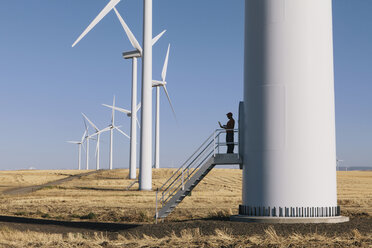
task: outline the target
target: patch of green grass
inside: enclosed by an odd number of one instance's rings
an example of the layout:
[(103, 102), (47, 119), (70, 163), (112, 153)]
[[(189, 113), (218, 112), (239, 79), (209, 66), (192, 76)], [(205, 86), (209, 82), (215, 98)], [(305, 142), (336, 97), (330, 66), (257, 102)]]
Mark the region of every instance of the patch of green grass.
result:
[(57, 186), (45, 186), (40, 189), (44, 190), (47, 190), (57, 188)]
[(47, 213), (45, 213), (40, 216), (43, 218), (50, 218), (50, 215)]
[(208, 213), (207, 219), (218, 220), (229, 220), (230, 216), (233, 215), (232, 210), (230, 209), (224, 209), (220, 210), (214, 210)]
[(53, 217), (54, 219), (59, 220), (65, 220), (65, 217), (60, 215)]
[(153, 220), (153, 219), (150, 215), (148, 211), (144, 210), (141, 210), (139, 213), (138, 217), (140, 222), (149, 222)]
[(70, 217), (72, 218), (76, 218), (80, 219), (82, 217), (80, 215), (76, 214), (71, 214)]
[(51, 185), (47, 186), (43, 186), (40, 190), (46, 190), (57, 189), (61, 189), (65, 190), (68, 188), (61, 186), (56, 186)]
[(20, 212), (15, 212), (14, 215), (19, 216), (27, 216), (28, 214), (27, 213), (23, 211), (18, 211)]
[(86, 215), (80, 216), (80, 219), (96, 219), (97, 217), (95, 213), (91, 212), (90, 213)]

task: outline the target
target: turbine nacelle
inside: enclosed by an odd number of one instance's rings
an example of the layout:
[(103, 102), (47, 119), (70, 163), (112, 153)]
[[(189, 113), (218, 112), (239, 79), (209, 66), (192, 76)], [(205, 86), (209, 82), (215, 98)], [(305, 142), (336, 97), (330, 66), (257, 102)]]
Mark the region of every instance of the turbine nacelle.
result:
[[(127, 115), (129, 117), (133, 116), (132, 115), (131, 111), (129, 110), (127, 110), (123, 108), (118, 107), (105, 104), (101, 104), (104, 106), (110, 108), (114, 111), (118, 111), (123, 113)], [(140, 102), (137, 106), (136, 111), (138, 112), (141, 107), (141, 103)], [(138, 119), (136, 117), (136, 121), (139, 127), (140, 127)]]
[(142, 57), (142, 55), (141, 51), (137, 50), (133, 50), (135, 51), (123, 52), (122, 55), (124, 59), (129, 59), (138, 58)]
[(165, 86), (167, 83), (168, 82), (162, 81), (153, 80), (152, 83), (152, 87), (156, 87)]

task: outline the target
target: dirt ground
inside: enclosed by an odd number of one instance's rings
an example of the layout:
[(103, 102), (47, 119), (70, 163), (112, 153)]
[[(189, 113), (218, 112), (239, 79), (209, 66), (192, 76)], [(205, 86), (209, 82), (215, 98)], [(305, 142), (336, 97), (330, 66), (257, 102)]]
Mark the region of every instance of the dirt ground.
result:
[(361, 216), (351, 217), (350, 221), (346, 223), (334, 224), (271, 224), (249, 223), (233, 222), (226, 219), (215, 220), (211, 219), (173, 222), (167, 222), (155, 224), (131, 224), (113, 223), (91, 222), (72, 222), (48, 220), (26, 218), (16, 217), (0, 216), (0, 226), (6, 226), (19, 231), (32, 231), (36, 232), (64, 234), (71, 233), (77, 233), (93, 234), (99, 232), (105, 233), (114, 238), (119, 234), (125, 236), (132, 235), (140, 237), (144, 235), (160, 238), (169, 236), (173, 233), (180, 235), (183, 230), (198, 228), (203, 235), (213, 235), (216, 229), (226, 230), (232, 235), (263, 235), (268, 227), (273, 226), (278, 235), (284, 235), (295, 233), (303, 234), (312, 233), (316, 233), (328, 236), (339, 236), (350, 233), (354, 230), (358, 230), (362, 234), (371, 234), (372, 230), (372, 218), (369, 216)]

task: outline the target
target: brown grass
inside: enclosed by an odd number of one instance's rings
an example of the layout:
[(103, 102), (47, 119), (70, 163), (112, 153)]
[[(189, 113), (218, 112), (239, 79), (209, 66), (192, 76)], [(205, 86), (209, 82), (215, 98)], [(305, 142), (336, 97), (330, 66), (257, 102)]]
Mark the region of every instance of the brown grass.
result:
[(270, 227), (265, 230), (265, 234), (261, 235), (245, 236), (235, 236), (230, 234), (229, 230), (224, 230), (216, 229), (214, 235), (203, 235), (198, 228), (187, 230), (183, 230), (180, 235), (172, 234), (170, 236), (162, 238), (151, 237), (146, 235), (125, 237), (119, 234), (114, 240), (103, 233), (95, 233), (92, 235), (86, 235), (78, 233), (70, 233), (66, 235), (58, 234), (49, 234), (33, 232), (22, 232), (10, 229), (6, 227), (0, 227), (0, 246), (3, 247), (368, 247), (368, 244), (372, 245), (372, 234), (361, 235), (356, 229), (350, 234), (341, 237), (335, 236), (328, 236), (317, 233), (311, 233), (304, 235), (296, 233), (286, 236), (278, 235), (273, 227)]
[(79, 174), (83, 172), (75, 170), (52, 170), (48, 171), (30, 170), (20, 170), (18, 171), (0, 171), (0, 192), (12, 188), (19, 187), (23, 187), (35, 185), (41, 185), (49, 182), (58, 180), (69, 176)]
[[(104, 171), (67, 182), (58, 186), (47, 187), (39, 191), (24, 195), (0, 195), (0, 215), (12, 215), (69, 220), (81, 219), (81, 217), (90, 213), (94, 208), (95, 219), (99, 221), (128, 222), (152, 222), (155, 210), (155, 192), (140, 192), (136, 190), (139, 184), (134, 185), (133, 190), (127, 191), (126, 187), (130, 185), (132, 181), (128, 179), (128, 170), (115, 170), (111, 171)], [(225, 215), (237, 212), (237, 207), (241, 201), (241, 170), (215, 169), (193, 190), (192, 196), (185, 199), (167, 221), (201, 218), (219, 218)], [(175, 169), (154, 170), (153, 189), (160, 187)], [(56, 174), (61, 172), (38, 171), (41, 178), (51, 177), (56, 180)], [(30, 179), (24, 184), (17, 182), (18, 186), (29, 186)], [(12, 172), (23, 178), (24, 171)], [(37, 171), (33, 171), (33, 176), (36, 176)], [(35, 180), (35, 184), (42, 183)], [(9, 177), (8, 181), (13, 180)]]
[(344, 214), (349, 216), (362, 215), (367, 215), (372, 216), (372, 171), (353, 171), (347, 172), (341, 171), (343, 172), (338, 172), (338, 198), (339, 204), (342, 208)]

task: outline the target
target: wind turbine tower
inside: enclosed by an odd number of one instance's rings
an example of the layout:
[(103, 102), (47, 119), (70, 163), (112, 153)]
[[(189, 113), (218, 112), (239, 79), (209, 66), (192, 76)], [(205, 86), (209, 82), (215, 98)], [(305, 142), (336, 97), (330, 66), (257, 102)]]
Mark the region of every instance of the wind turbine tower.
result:
[[(137, 59), (142, 57), (143, 50), (139, 43), (128, 26), (123, 19), (118, 11), (114, 7), (114, 10), (128, 38), (132, 46), (135, 50), (123, 53), (123, 59), (132, 59), (132, 95), (131, 100), (132, 98), (131, 111), (131, 133), (130, 154), (129, 179), (136, 179), (136, 173), (137, 143), (137, 131), (136, 122), (138, 122), (137, 115), (138, 108), (137, 107)], [(162, 36), (167, 30), (162, 31), (162, 32), (152, 39), (152, 46), (156, 44), (156, 43)]]
[(86, 129), (85, 132), (84, 132), (82, 137), (80, 141), (67, 141), (67, 143), (76, 144), (78, 145), (78, 170), (81, 170), (81, 150), (84, 140), (86, 136), (86, 131), (87, 133)]
[(167, 84), (166, 79), (169, 55), (170, 47), (170, 43), (168, 46), (167, 53), (165, 59), (161, 76), (162, 80), (162, 81), (153, 80), (153, 84), (152, 86), (156, 88), (156, 112), (155, 133), (155, 151), (154, 168), (156, 169), (160, 168), (160, 87), (162, 87), (168, 99), (168, 101), (173, 112), (173, 114), (176, 120), (177, 120), (175, 112), (172, 104), (170, 98), (166, 85)]
[(141, 97), (142, 101), (141, 121), (141, 131), (140, 154), (140, 164), (139, 187), (140, 190), (152, 190), (152, 0), (143, 0), (144, 5), (143, 38), (142, 81)]
[(88, 127), (84, 118), (83, 119), (85, 127), (85, 131), (86, 137), (85, 136), (86, 144), (86, 170), (89, 170), (89, 141), (91, 138), (89, 135), (88, 131)]
[(244, 102), (240, 130), (243, 135), (243, 145), (241, 154), (243, 158), (243, 200), (239, 210), (240, 215), (231, 218), (238, 220), (270, 222), (326, 222), (331, 223), (348, 221), (348, 218), (340, 216), (340, 210), (337, 204), (335, 124), (333, 53), (332, 20), (332, 0), (245, 0), (245, 49)]
[(96, 153), (96, 170), (99, 170), (100, 168), (100, 137), (101, 133), (111, 130), (110, 126), (101, 130), (99, 130), (95, 124), (84, 114), (82, 113), (83, 116), (88, 123), (95, 129), (95, 133), (89, 136), (89, 138), (91, 138), (95, 136), (97, 136)]

